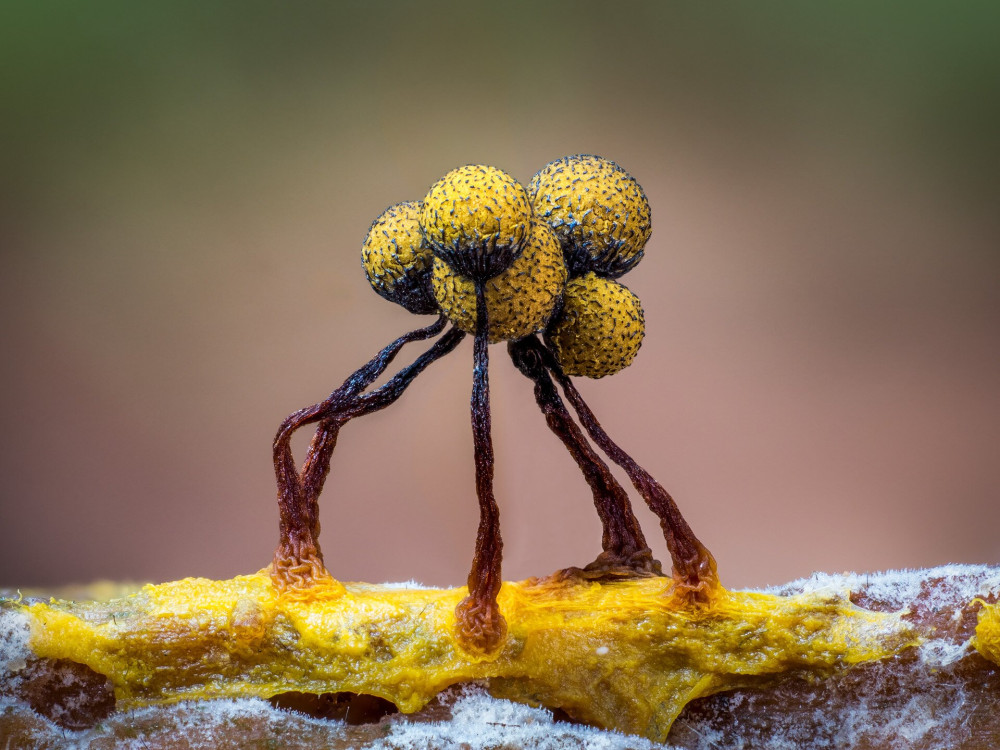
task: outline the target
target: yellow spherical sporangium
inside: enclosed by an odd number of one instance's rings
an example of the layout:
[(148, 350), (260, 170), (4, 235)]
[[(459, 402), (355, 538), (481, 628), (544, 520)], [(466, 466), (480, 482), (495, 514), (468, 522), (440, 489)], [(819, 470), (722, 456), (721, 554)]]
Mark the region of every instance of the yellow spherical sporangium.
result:
[[(567, 280), (567, 272), (562, 252), (554, 234), (547, 225), (536, 221), (531, 226), (527, 242), (520, 256), (502, 273), (485, 282), (485, 287), (490, 343), (517, 339), (543, 329), (552, 313)], [(474, 333), (477, 313), (475, 287), (472, 280), (455, 272), (450, 266), (439, 258), (435, 258), (432, 276), (433, 291), (440, 308), (457, 326), (469, 333)]]
[(563, 295), (563, 307), (557, 319), (553, 320), (547, 332), (547, 338), (560, 365), (567, 375), (599, 378), (617, 373), (632, 363), (641, 345), (644, 335), (644, 320), (642, 306), (637, 296), (618, 282), (603, 278), (592, 272), (570, 280)]
[(645, 245), (651, 234), (651, 212), (646, 196), (637, 181), (616, 163), (598, 156), (577, 155), (562, 158), (552, 162), (539, 171), (530, 182), (529, 191), (535, 215), (550, 224), (556, 232), (566, 254), (571, 276), (579, 276), (591, 270), (610, 278), (616, 278), (634, 267), (642, 258)]
[(430, 288), (430, 272), (433, 255), (430, 248), (423, 240), (419, 222), (421, 202), (412, 201), (394, 205), (385, 210), (372, 224), (362, 246), (362, 264), (370, 284), (379, 295), (402, 306), (414, 314), (428, 314), (437, 312), (437, 306)]
[(484, 280), (501, 272), (516, 258), (523, 248), (531, 218), (531, 211), (526, 190), (513, 177), (497, 168), (480, 165), (470, 165), (453, 170), (433, 184), (424, 200), (420, 222), (425, 238), (435, 254), (464, 276)]

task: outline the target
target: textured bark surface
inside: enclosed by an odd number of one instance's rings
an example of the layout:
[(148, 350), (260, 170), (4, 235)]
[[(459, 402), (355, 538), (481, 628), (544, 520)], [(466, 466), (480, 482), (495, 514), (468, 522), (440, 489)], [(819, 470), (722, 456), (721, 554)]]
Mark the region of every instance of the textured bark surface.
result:
[[(996, 602), (1000, 589), (1000, 567), (949, 566), (930, 570), (869, 575), (817, 576), (770, 591), (779, 594), (850, 592), (852, 602), (873, 611), (898, 612), (923, 636), (922, 643), (888, 658), (824, 674), (792, 670), (757, 687), (751, 683), (690, 702), (673, 725), (668, 745), (686, 748), (941, 748), (1000, 747), (1000, 667), (982, 655), (974, 639), (985, 603)], [(25, 623), (9, 610), (0, 612), (0, 748), (82, 747), (204, 748), (215, 747), (361, 748), (460, 747), (478, 748), (657, 747), (648, 740), (556, 720), (567, 716), (490, 697), (483, 687), (461, 687), (445, 693), (414, 714), (397, 714), (392, 705), (371, 696), (284, 694), (267, 701), (252, 699), (198, 701), (112, 712), (108, 684), (100, 675), (75, 665), (35, 659), (26, 649), (28, 635)]]
[(772, 590), (779, 594), (831, 588), (850, 589), (852, 601), (873, 611), (899, 611), (927, 638), (924, 644), (883, 661), (861, 665), (850, 671), (819, 681), (792, 676), (764, 689), (745, 688), (696, 700), (687, 706), (671, 730), (670, 741), (684, 748), (804, 748), (885, 748), (977, 750), (1000, 747), (1000, 665), (985, 658), (972, 644), (984, 602), (996, 602), (1000, 591), (1000, 567), (972, 566), (945, 566), (939, 568), (868, 575), (817, 576)]

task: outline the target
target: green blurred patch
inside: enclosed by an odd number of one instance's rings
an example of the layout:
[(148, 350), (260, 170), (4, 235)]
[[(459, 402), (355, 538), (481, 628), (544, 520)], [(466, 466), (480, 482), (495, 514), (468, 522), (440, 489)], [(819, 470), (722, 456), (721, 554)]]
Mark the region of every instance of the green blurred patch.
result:
[[(979, 191), (1000, 172), (1000, 44), (1000, 5), (993, 3), (875, 5), (864, 3), (732, 3), (704, 5), (654, 2), (550, 2), (479, 3), (79, 2), (8, 2), (0, 11), (0, 181), (0, 191), (25, 199), (44, 199), (66, 179), (80, 181), (148, 158), (167, 170), (184, 168), (184, 159), (222, 159), (235, 167), (283, 138), (295, 138), (319, 110), (336, 112), (332, 126), (347, 129), (359, 118), (426, 116), (447, 128), (453, 114), (480, 107), (489, 118), (491, 101), (517, 109), (526, 129), (548, 108), (579, 108), (581, 116), (611, 109), (631, 119), (681, 119), (777, 149), (793, 137), (888, 153), (911, 170)], [(420, 111), (397, 111), (406, 92), (414, 92)]]

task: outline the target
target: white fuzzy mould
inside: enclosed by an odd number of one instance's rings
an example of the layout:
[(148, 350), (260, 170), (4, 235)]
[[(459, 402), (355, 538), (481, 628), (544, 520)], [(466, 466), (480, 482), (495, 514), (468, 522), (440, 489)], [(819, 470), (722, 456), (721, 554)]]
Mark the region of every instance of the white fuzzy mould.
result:
[(0, 675), (6, 681), (25, 667), (27, 658), (31, 655), (28, 643), (30, 633), (28, 618), (22, 613), (7, 609), (0, 608)]
[[(849, 573), (837, 574), (815, 573), (810, 577), (762, 590), (768, 593), (783, 595), (798, 593), (822, 593), (837, 594), (861, 591), (869, 598), (891, 608), (902, 609), (909, 603), (919, 599), (929, 607), (937, 609), (960, 606), (979, 596), (1000, 593), (1000, 566), (949, 564), (933, 568), (916, 570), (896, 570), (873, 573)], [(926, 581), (943, 578), (947, 585), (936, 587), (931, 593), (926, 586)]]
[(403, 582), (389, 582), (380, 584), (380, 587), (391, 589), (429, 590), (435, 587), (428, 586), (411, 579), (411, 580)]
[[(181, 736), (187, 750), (216, 750), (220, 748), (233, 748), (230, 732), (244, 720), (262, 721), (272, 738), (279, 738), (291, 732), (311, 729), (331, 740), (337, 738), (344, 726), (343, 722), (327, 721), (281, 711), (258, 699), (224, 699), (217, 700), (181, 703), (166, 707), (151, 707), (120, 713), (90, 729), (77, 731), (64, 729), (35, 714), (39, 726), (33, 730), (33, 736), (25, 738), (35, 740), (39, 747), (57, 747), (67, 750), (86, 750), (109, 747), (108, 740), (114, 737), (114, 750), (148, 750), (159, 745), (160, 740), (176, 741)], [(16, 710), (25, 711), (25, 706), (0, 698), (0, 723), (5, 711)], [(115, 727), (136, 727), (130, 734), (140, 735), (129, 738), (115, 737)]]
[(938, 668), (950, 665), (960, 660), (973, 651), (972, 645), (968, 641), (958, 644), (939, 639), (927, 641), (919, 646), (919, 650), (921, 661), (930, 668)]
[[(341, 746), (349, 736), (349, 729), (343, 722), (315, 719), (297, 713), (281, 711), (256, 698), (183, 703), (163, 707), (139, 709), (119, 714), (89, 730), (75, 731), (64, 730), (37, 716), (40, 726), (29, 739), (41, 747), (56, 747), (74, 750), (105, 748), (112, 737), (116, 750), (143, 750), (171, 743), (182, 737), (187, 750), (213, 750), (238, 747), (232, 743), (232, 730), (242, 725), (245, 733), (248, 719), (264, 728), (261, 746), (300, 746), (303, 739), (309, 747)], [(386, 738), (364, 744), (366, 750), (483, 750), (490, 748), (522, 748), (529, 750), (670, 750), (671, 746), (655, 744), (641, 738), (574, 725), (555, 723), (550, 712), (490, 697), (481, 689), (467, 688), (455, 699), (452, 722), (390, 722)], [(24, 707), (0, 698), (0, 723), (6, 710), (25, 711)], [(125, 739), (114, 728), (129, 727), (133, 737)]]
[[(224, 743), (227, 731), (234, 725), (245, 719), (262, 719), (273, 730), (288, 726), (290, 714), (274, 708), (263, 700), (246, 698), (191, 702), (178, 704), (169, 721), (169, 727), (172, 734), (188, 736), (197, 730), (216, 729), (218, 733), (210, 731), (208, 743), (191, 743), (192, 750), (208, 750)], [(299, 725), (310, 725), (324, 730), (331, 729), (337, 730), (343, 726), (342, 722), (332, 722), (295, 714), (292, 722)], [(142, 721), (147, 715), (162, 714), (163, 709), (154, 707), (141, 709), (130, 712), (133, 719)], [(145, 750), (150, 745), (140, 740), (127, 747)]]
[(766, 744), (762, 744), (762, 732), (749, 727), (744, 736), (734, 736), (729, 727), (711, 723), (686, 724), (694, 741), (686, 746), (694, 750), (801, 750), (844, 750), (850, 748), (936, 748), (965, 747), (969, 734), (964, 724), (966, 719), (966, 693), (960, 686), (938, 683), (926, 691), (918, 690), (903, 702), (888, 701), (875, 689), (863, 696), (830, 695), (830, 702), (812, 711), (800, 712), (793, 710), (787, 715), (773, 715), (773, 704), (766, 708), (757, 708), (753, 697), (734, 695), (730, 703), (733, 707), (746, 702), (739, 712), (750, 717), (756, 711), (768, 711)]
[(923, 746), (929, 741), (938, 747), (947, 747), (959, 740), (959, 734), (964, 740), (964, 733), (955, 731), (962, 723), (963, 718), (964, 693), (957, 690), (949, 701), (943, 702), (940, 695), (916, 692), (899, 711), (888, 714), (884, 711), (873, 711), (873, 707), (864, 701), (859, 703), (842, 715), (838, 715), (840, 729), (834, 736), (830, 747), (853, 747), (861, 745), (891, 747), (907, 747), (918, 742)]
[(498, 747), (543, 750), (649, 750), (671, 747), (655, 744), (638, 737), (581, 726), (556, 723), (549, 711), (493, 698), (480, 688), (465, 687), (452, 707), (453, 720), (446, 722), (414, 723), (394, 722), (389, 736), (371, 746), (373, 750), (481, 750)]

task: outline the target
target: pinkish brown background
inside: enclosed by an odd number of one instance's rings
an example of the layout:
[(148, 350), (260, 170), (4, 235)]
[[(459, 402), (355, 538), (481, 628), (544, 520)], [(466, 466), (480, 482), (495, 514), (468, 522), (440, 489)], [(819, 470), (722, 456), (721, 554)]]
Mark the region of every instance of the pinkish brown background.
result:
[[(645, 260), (623, 280), (644, 300), (648, 335), (634, 366), (613, 378), (579, 383), (608, 430), (673, 492), (732, 587), (773, 584), (816, 571), (868, 570), (958, 562), (1000, 562), (1000, 109), (996, 6), (889, 9), (865, 4), (693, 5), (668, 3), (352, 4), (7, 3), (0, 16), (0, 586), (38, 586), (98, 579), (165, 580), (194, 575), (223, 577), (264, 567), (277, 538), (270, 440), (285, 414), (320, 399), (393, 337), (424, 323), (371, 293), (359, 265), (359, 245), (372, 219), (390, 203), (421, 198), (432, 181), (454, 166), (483, 161), (526, 180), (550, 159), (579, 151), (617, 160), (643, 184), (652, 205), (654, 229)], [(477, 520), (468, 407), (472, 348), (468, 342), (418, 379), (399, 405), (344, 428), (322, 504), (324, 549), (331, 571), (340, 578), (462, 584), (471, 559)], [(517, 579), (593, 559), (601, 539), (588, 488), (532, 404), (531, 390), (498, 345), (491, 350), (498, 495), (505, 539), (505, 577)], [(647, 533), (665, 555), (654, 519), (643, 510)]]

